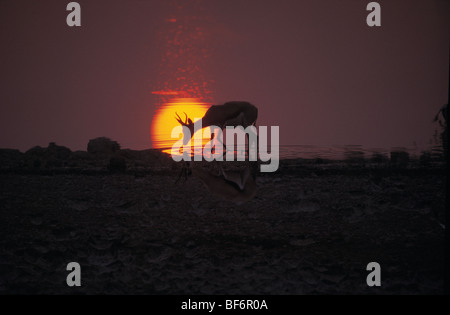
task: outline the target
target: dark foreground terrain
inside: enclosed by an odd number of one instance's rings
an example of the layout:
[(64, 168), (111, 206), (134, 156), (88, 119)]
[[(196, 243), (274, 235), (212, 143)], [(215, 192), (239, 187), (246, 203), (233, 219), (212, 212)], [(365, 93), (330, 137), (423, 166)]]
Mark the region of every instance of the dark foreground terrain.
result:
[[(3, 171), (0, 178), (0, 294), (122, 293), (127, 294), (342, 294), (352, 293), (375, 294), (434, 294), (443, 292), (444, 254), (444, 230), (439, 222), (443, 222), (445, 192), (443, 167), (412, 167), (394, 168), (384, 165), (354, 165), (347, 163), (309, 163), (299, 160), (283, 161), (279, 172), (272, 174), (263, 174), (257, 177), (258, 192), (256, 198), (239, 206), (210, 194), (196, 178), (189, 178), (186, 183), (174, 185), (178, 170), (171, 168), (133, 172), (112, 173), (106, 170), (52, 170)], [(366, 286), (366, 265), (373, 260), (381, 265), (382, 285), (379, 289)], [(82, 287), (72, 288), (66, 285), (66, 265), (73, 260), (81, 265)]]

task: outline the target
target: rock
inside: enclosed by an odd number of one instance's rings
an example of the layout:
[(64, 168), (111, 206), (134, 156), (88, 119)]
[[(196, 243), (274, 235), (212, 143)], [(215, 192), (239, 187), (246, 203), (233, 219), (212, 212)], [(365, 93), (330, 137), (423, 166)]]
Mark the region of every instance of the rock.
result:
[(66, 147), (57, 145), (53, 142), (50, 142), (47, 148), (43, 148), (39, 146), (34, 147), (25, 152), (25, 157), (28, 165), (37, 168), (44, 166), (48, 168), (59, 167), (65, 166), (67, 162), (70, 158), (72, 153), (70, 149)]
[(47, 148), (46, 151), (47, 156), (60, 160), (67, 160), (70, 156), (72, 152), (69, 148), (62, 146), (57, 145), (53, 142), (51, 142)]
[(46, 167), (49, 168), (57, 168), (67, 166), (67, 162), (70, 158), (71, 154), (72, 153), (70, 149), (66, 147), (57, 145), (53, 142), (51, 142), (46, 149), (45, 156)]
[(30, 156), (38, 157), (42, 157), (44, 156), (46, 151), (45, 148), (43, 148), (39, 146), (35, 146), (25, 152), (25, 155)]
[(123, 172), (125, 171), (127, 167), (125, 159), (120, 157), (112, 157), (109, 162), (108, 166), (108, 170), (111, 172)]
[(76, 160), (85, 160), (89, 159), (89, 155), (86, 151), (82, 151), (78, 150), (79, 151), (74, 151), (72, 154), (72, 158)]
[(71, 155), (70, 159), (69, 160), (69, 166), (71, 167), (75, 167), (88, 168), (91, 163), (93, 159), (93, 156), (88, 154), (86, 151), (74, 151)]
[(4, 169), (5, 168), (10, 168), (17, 167), (21, 164), (23, 159), (23, 155), (19, 150), (9, 149), (0, 149), (0, 168)]
[(104, 156), (112, 155), (119, 151), (120, 150), (120, 146), (117, 142), (105, 137), (98, 137), (100, 138), (91, 139), (88, 144), (87, 148), (87, 152), (90, 154)]
[(43, 148), (39, 146), (36, 146), (32, 148), (25, 152), (25, 155), (29, 156), (38, 157), (50, 158), (51, 157), (58, 159), (67, 159), (69, 158), (71, 154), (71, 150), (69, 148), (55, 144), (54, 142), (50, 142), (47, 148)]
[(42, 164), (40, 159), (34, 159), (33, 162), (33, 168), (40, 168)]
[(134, 150), (126, 149), (120, 149), (114, 156), (125, 160), (128, 169), (141, 169), (151, 167), (160, 168), (165, 167), (170, 168), (173, 164), (177, 165), (176, 164), (169, 155), (163, 153), (159, 150), (155, 149), (150, 149), (138, 151)]

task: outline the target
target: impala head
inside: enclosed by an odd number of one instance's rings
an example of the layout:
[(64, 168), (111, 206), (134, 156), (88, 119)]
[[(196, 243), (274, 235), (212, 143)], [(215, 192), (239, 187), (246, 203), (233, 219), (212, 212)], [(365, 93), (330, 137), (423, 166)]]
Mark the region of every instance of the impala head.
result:
[(188, 143), (192, 137), (194, 132), (194, 125), (193, 121), (189, 118), (188, 118), (186, 113), (184, 111), (185, 117), (184, 123), (180, 116), (176, 113), (176, 117), (175, 118), (181, 125), (186, 127), (189, 129), (190, 133), (190, 135), (188, 135), (184, 134), (183, 140), (183, 144), (185, 145), (188, 144)]

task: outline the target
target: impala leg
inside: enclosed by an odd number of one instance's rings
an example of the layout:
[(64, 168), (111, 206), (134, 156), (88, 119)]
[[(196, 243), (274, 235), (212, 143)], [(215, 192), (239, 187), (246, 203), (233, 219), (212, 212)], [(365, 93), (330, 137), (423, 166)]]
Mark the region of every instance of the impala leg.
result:
[(190, 175), (189, 169), (190, 165), (189, 162), (186, 162), (183, 166), (175, 183), (177, 184), (182, 178), (184, 183), (185, 181), (186, 183), (189, 173)]
[(184, 174), (184, 168), (182, 168), (175, 183), (177, 184), (183, 176)]

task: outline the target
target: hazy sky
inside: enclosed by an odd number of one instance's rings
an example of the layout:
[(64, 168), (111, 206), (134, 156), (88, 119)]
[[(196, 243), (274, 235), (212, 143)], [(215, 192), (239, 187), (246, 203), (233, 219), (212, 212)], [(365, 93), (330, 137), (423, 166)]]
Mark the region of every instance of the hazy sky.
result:
[[(180, 81), (179, 64), (187, 62), (197, 70), (188, 81), (207, 82), (209, 94), (204, 96), (217, 104), (233, 100), (247, 100), (259, 107), (258, 125), (280, 125), (281, 144), (359, 144), (372, 147), (409, 146), (415, 141), (420, 145), (429, 141), (437, 125), (430, 123), (440, 106), (448, 102), (450, 2), (445, 0), (401, 1), (381, 1), (381, 27), (369, 28), (366, 23), (366, 5), (371, 1), (355, 0), (269, 0), (240, 0), (178, 1), (149, 0), (109, 1), (80, 1), (82, 26), (70, 28), (66, 23), (68, 1), (1, 0), (0, 9), (0, 146), (25, 150), (36, 145), (46, 146), (50, 141), (76, 149), (85, 149), (89, 138), (108, 136), (128, 148), (143, 149), (151, 147), (150, 126), (159, 102), (158, 96), (151, 93)], [(167, 53), (174, 52), (174, 39), (185, 57), (173, 61)], [(191, 29), (201, 35), (187, 37)]]

